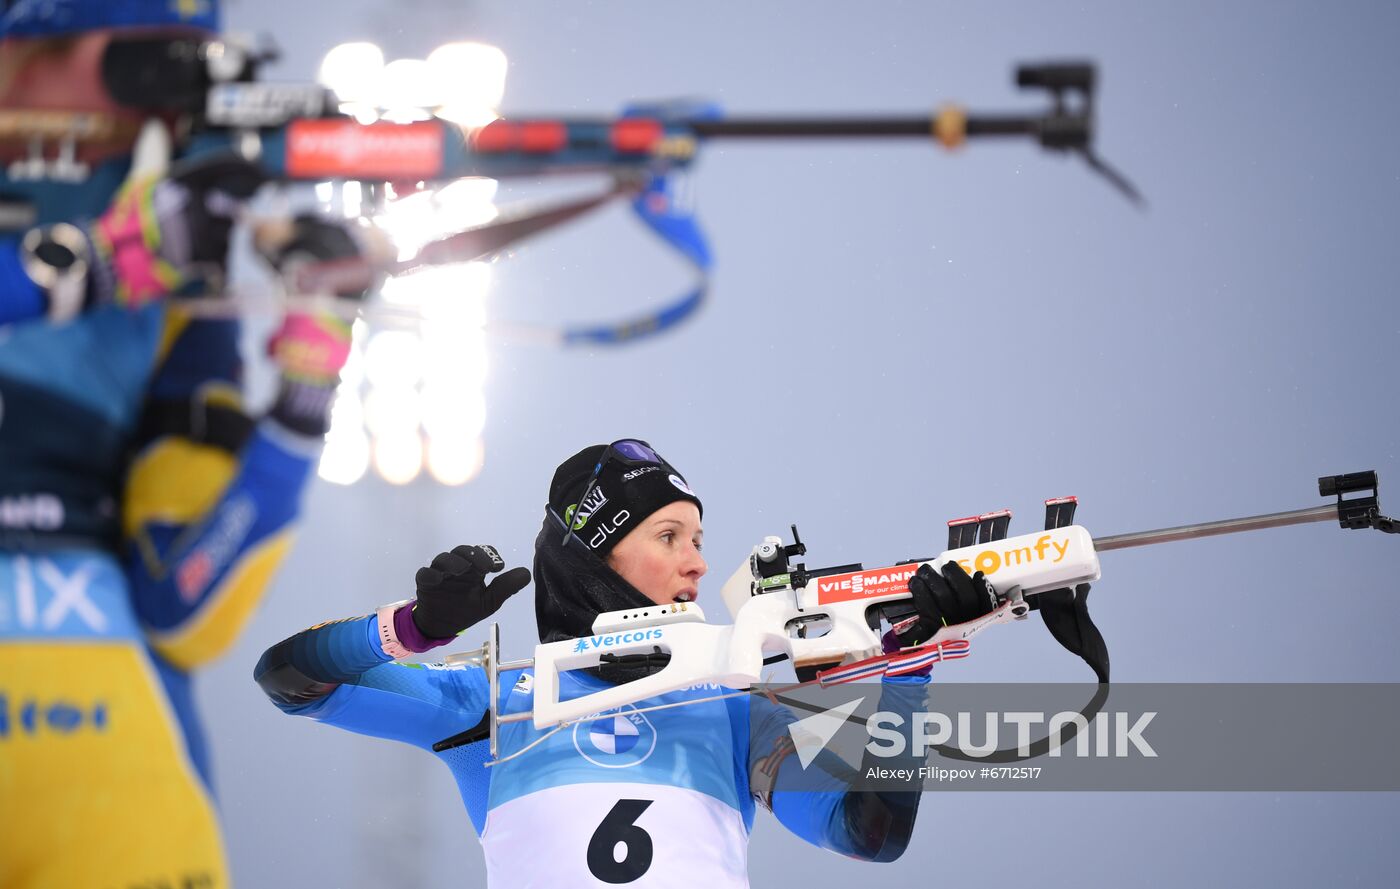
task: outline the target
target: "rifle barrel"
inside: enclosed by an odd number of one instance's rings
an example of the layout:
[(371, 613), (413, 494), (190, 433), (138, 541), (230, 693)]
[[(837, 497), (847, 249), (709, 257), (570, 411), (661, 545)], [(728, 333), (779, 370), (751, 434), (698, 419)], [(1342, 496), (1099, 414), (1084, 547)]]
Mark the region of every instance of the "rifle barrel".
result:
[[(816, 138), (849, 137), (859, 138), (906, 137), (930, 138), (934, 135), (935, 118), (931, 116), (917, 117), (775, 117), (733, 118), (711, 121), (699, 120), (687, 124), (700, 138)], [(1037, 134), (1042, 119), (1033, 117), (984, 115), (966, 117), (966, 132), (968, 136), (1005, 136)]]
[(1097, 552), (1255, 530), (1339, 519), (1336, 503), (1297, 510), (1231, 519), (1095, 538), (1093, 542)]

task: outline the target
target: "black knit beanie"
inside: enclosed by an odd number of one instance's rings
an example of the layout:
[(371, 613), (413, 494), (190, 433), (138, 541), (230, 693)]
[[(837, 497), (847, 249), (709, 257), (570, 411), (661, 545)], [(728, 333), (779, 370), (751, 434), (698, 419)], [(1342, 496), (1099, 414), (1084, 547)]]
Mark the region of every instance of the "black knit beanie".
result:
[[(647, 461), (633, 459), (642, 453), (637, 449), (604, 462), (594, 493), (590, 492), (585, 505), (578, 504), (608, 446), (598, 445), (581, 450), (558, 468), (550, 485), (548, 512), (535, 545), (534, 572), (537, 627), (541, 643), (588, 636), (599, 613), (646, 606), (653, 603), (606, 564), (606, 555), (617, 542), (655, 510), (680, 499), (702, 506), (681, 475), (663, 460)], [(611, 683), (626, 682), (654, 673), (670, 659), (658, 649), (655, 654), (614, 658), (606, 654), (598, 667), (587, 671)], [(568, 514), (577, 528), (566, 540), (564, 518)]]
[[(577, 537), (600, 558), (604, 558), (623, 537), (655, 511), (673, 502), (683, 500), (693, 503), (704, 513), (701, 502), (678, 471), (652, 450), (626, 441), (612, 445), (595, 445), (583, 449), (558, 467), (551, 482), (548, 501), (551, 509), (572, 528)], [(589, 482), (597, 472), (597, 479), (590, 489)]]

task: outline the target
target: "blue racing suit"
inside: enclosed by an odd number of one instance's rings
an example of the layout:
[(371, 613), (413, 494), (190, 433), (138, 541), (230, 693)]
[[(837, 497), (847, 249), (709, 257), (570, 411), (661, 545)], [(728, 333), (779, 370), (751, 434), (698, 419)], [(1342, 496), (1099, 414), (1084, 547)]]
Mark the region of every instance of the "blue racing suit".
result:
[[(503, 724), (499, 740), (501, 758), (536, 744), (522, 755), (486, 769), (487, 743), (481, 741), (436, 754), (451, 770), (480, 839), (492, 887), (561, 886), (747, 886), (747, 843), (757, 803), (769, 808), (784, 826), (813, 844), (866, 860), (894, 860), (908, 843), (918, 803), (918, 791), (886, 793), (852, 791), (834, 757), (803, 770), (793, 753), (787, 728), (795, 718), (786, 708), (749, 695), (707, 701), (731, 690), (708, 684), (670, 693), (615, 710), (554, 733), (537, 730), (529, 720)], [(431, 751), (433, 744), (477, 723), (488, 707), (488, 681), (481, 667), (462, 665), (392, 663), (380, 644), (375, 616), (319, 625), (270, 648), (259, 662), (254, 675), (278, 707), (291, 714), (306, 716), (363, 734), (403, 741)], [(498, 706), (502, 715), (532, 710), (533, 672), (528, 669), (501, 672)], [(881, 709), (910, 712), (923, 700), (927, 677), (905, 677), (882, 682)], [(561, 676), (561, 697), (569, 698), (605, 688), (604, 680), (575, 670)], [(685, 701), (688, 706), (643, 712), (648, 706)]]

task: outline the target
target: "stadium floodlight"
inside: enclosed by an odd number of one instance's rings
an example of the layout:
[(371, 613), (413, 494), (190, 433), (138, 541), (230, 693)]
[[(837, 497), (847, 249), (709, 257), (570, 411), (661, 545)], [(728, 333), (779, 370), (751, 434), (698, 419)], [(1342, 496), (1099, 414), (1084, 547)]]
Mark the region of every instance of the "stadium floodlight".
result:
[[(358, 321), (350, 361), (345, 368), (320, 469), (321, 477), (339, 484), (354, 484), (372, 465), (377, 475), (394, 484), (408, 484), (424, 472), (440, 484), (460, 485), (476, 477), (484, 464), (487, 405), (484, 390), (487, 373), (484, 308), (492, 271), (486, 262), (472, 262), (435, 268), (386, 281), (377, 298), (389, 309), (386, 320)], [(343, 111), (366, 123), (379, 119), (407, 122), (434, 115), (471, 127), (496, 119), (505, 84), (507, 60), (501, 49), (481, 43), (457, 42), (440, 46), (425, 59), (395, 59), (387, 63), (378, 47), (367, 42), (336, 46), (322, 61), (320, 80), (340, 97)], [(441, 234), (489, 222), (497, 216), (495, 180), (467, 177), (432, 189), (397, 194), (393, 187), (374, 192), (357, 182), (319, 183), (314, 190), (321, 203), (352, 218), (375, 206), (372, 219), (405, 258)]]
[(318, 72), (318, 82), (334, 91), (342, 103), (357, 104), (373, 102), (377, 97), (385, 66), (382, 50), (377, 45), (367, 42), (351, 42), (337, 45), (324, 56)]

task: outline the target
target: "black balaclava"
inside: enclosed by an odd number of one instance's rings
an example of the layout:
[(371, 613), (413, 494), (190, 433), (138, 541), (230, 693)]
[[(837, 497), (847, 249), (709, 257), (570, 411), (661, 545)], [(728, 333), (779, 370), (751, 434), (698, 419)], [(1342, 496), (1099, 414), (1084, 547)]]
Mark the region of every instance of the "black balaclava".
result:
[[(600, 613), (655, 604), (608, 566), (604, 558), (616, 543), (654, 511), (680, 499), (702, 505), (682, 476), (664, 460), (660, 462), (606, 459), (585, 505), (578, 503), (609, 445), (593, 445), (581, 451), (558, 467), (551, 482), (545, 520), (536, 542), (534, 566), (537, 626), (541, 643), (592, 636), (593, 621)], [(642, 665), (603, 664), (596, 674), (611, 682), (627, 681), (656, 671), (665, 661), (654, 659)], [(573, 519), (575, 527), (565, 542), (565, 515)]]

